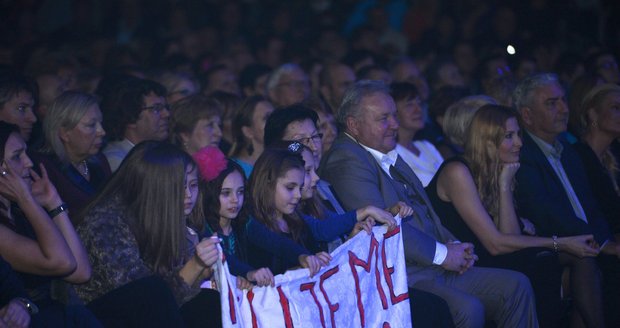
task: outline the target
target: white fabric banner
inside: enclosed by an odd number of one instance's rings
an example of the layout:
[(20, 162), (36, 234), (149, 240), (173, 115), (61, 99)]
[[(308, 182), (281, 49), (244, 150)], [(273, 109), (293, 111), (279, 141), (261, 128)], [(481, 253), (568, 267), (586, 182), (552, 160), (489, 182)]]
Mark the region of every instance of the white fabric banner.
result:
[(215, 276), (217, 288), (221, 295), (223, 326), (251, 328), (258, 327), (335, 327), (411, 327), (407, 282), (402, 237), (400, 230), (400, 218), (396, 217), (398, 224), (392, 231), (387, 231), (386, 227), (374, 227), (371, 235), (362, 231), (331, 253), (332, 259), (330, 265), (321, 269), (314, 277), (310, 278), (307, 269), (298, 269), (275, 276), (275, 287), (255, 287), (250, 290), (241, 291), (236, 288), (236, 278), (230, 275), (227, 263), (218, 260)]

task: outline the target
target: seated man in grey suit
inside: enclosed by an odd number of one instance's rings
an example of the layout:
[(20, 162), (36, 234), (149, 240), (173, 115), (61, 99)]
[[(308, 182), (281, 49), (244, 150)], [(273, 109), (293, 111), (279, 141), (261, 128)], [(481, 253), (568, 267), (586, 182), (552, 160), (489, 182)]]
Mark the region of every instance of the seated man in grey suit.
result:
[(337, 116), (338, 122), (344, 129), (320, 165), (320, 175), (331, 184), (346, 210), (368, 205), (385, 208), (403, 200), (414, 209), (414, 215), (403, 219), (401, 227), (403, 235), (409, 287), (414, 287), (438, 295), (448, 303), (455, 323), (458, 327), (483, 327), (487, 319), (495, 322), (498, 327), (538, 327), (532, 288), (527, 278), (522, 274), (507, 270), (472, 267), (476, 258), (472, 244), (455, 242), (452, 234), (443, 226), (430, 205), (421, 183), (405, 162), (395, 152), (397, 125), (395, 104), (384, 84), (376, 81), (360, 81), (347, 90)]

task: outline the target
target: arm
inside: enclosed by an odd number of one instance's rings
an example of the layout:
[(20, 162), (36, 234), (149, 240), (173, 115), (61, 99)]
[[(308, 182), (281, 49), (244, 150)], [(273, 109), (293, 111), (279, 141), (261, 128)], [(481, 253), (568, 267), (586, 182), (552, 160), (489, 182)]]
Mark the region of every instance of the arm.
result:
[(37, 240), (33, 240), (19, 234), (4, 226), (0, 226), (0, 251), (16, 270), (28, 273), (48, 276), (53, 275), (60, 276), (72, 273), (76, 268), (76, 261), (70, 249), (58, 228), (39, 204), (22, 178), (17, 176), (10, 168), (6, 168), (7, 174), (0, 179), (0, 195), (16, 202), (33, 228)]
[[(503, 233), (499, 231), (480, 200), (475, 184), (468, 168), (460, 162), (451, 162), (439, 174), (437, 190), (439, 196), (442, 200), (451, 202), (461, 217), (478, 238), (491, 255), (505, 254), (528, 247), (542, 247), (554, 249), (554, 243), (552, 238), (525, 236), (519, 234), (518, 220), (513, 207), (509, 205), (508, 209), (512, 209), (513, 213), (502, 219), (512, 219), (516, 225), (516, 233)], [(588, 244), (592, 236), (576, 237), (561, 238), (557, 240), (559, 249), (567, 251), (579, 256), (593, 256), (599, 252)]]
[[(88, 256), (82, 244), (66, 211), (64, 211), (51, 218), (54, 222), (68, 245), (76, 261), (77, 268), (69, 275), (63, 278), (66, 281), (77, 284), (86, 282), (90, 278), (91, 272), (91, 267), (88, 260)], [(31, 174), (33, 179), (32, 191), (38, 201), (48, 212), (54, 210), (63, 203), (56, 189), (49, 179), (45, 168), (41, 163), (40, 167), (41, 171), (41, 176), (32, 170)]]
[(357, 221), (358, 216), (356, 211), (352, 211), (342, 214), (329, 215), (325, 219), (321, 220), (305, 215), (301, 215), (304, 221), (311, 232), (313, 237), (318, 241), (323, 241), (328, 242), (333, 240), (344, 234), (349, 233)]
[(269, 230), (266, 226), (252, 218), (251, 218), (246, 226), (248, 243), (250, 243), (249, 247), (257, 247), (270, 253), (275, 257), (283, 258), (292, 263), (299, 263), (299, 257), (303, 255), (311, 255), (311, 252), (306, 249), (292, 240), (286, 237)]
[[(77, 284), (86, 282), (90, 278), (91, 272), (91, 267), (88, 260), (88, 256), (71, 222), (67, 212), (65, 211), (51, 218), (68, 245), (76, 261), (77, 268), (69, 275), (63, 278), (66, 281)], [(41, 176), (32, 170), (31, 174), (33, 179), (32, 190), (33, 194), (41, 205), (45, 207), (48, 212), (54, 210), (63, 203), (56, 189), (49, 179), (45, 168), (41, 163), (40, 167), (41, 171)]]

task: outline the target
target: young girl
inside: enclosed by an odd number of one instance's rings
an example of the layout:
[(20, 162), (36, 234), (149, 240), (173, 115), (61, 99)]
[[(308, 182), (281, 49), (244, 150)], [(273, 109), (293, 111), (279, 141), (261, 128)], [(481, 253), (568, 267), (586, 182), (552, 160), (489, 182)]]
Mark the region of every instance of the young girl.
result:
[(207, 224), (205, 236), (211, 236), (215, 231), (222, 241), (221, 245), (228, 261), (231, 273), (237, 276), (241, 276), (252, 282), (256, 282), (260, 286), (273, 285), (273, 275), (267, 267), (254, 270), (247, 264), (247, 247), (245, 231), (245, 225), (247, 221), (247, 215), (244, 204), (246, 179), (242, 168), (236, 162), (226, 159), (225, 155), (216, 147), (204, 147), (193, 156), (200, 170), (204, 185), (204, 212)]
[[(373, 206), (367, 206), (363, 208), (340, 215), (327, 209), (325, 207), (315, 191), (319, 178), (315, 169), (319, 165), (315, 161), (315, 156), (310, 148), (298, 142), (285, 142), (274, 144), (274, 147), (297, 149), (302, 156), (304, 163), (304, 182), (301, 194), (300, 206), (298, 206), (298, 211), (302, 218), (306, 216), (319, 219), (328, 219), (341, 220), (345, 219), (349, 216), (354, 215), (357, 221), (363, 221), (368, 217), (374, 221), (387, 223), (391, 229), (394, 223), (393, 216), (400, 213), (401, 217), (406, 217), (412, 214), (413, 210), (405, 204), (400, 202), (387, 211), (385, 211)], [(365, 228), (365, 225), (356, 225), (353, 229)], [(359, 231), (356, 231), (350, 235), (354, 235)]]
[(89, 259), (93, 266), (92, 278), (86, 283), (75, 287), (78, 295), (106, 326), (182, 326), (181, 320), (192, 327), (197, 321), (203, 325), (220, 325), (218, 311), (202, 306), (192, 307), (194, 302), (213, 304), (204, 300), (199, 285), (212, 274), (210, 268), (216, 261), (219, 254), (216, 247), (217, 238), (208, 238), (196, 244), (187, 241), (196, 238), (190, 232), (188, 224), (200, 229), (200, 220), (193, 220), (192, 210), (199, 200), (198, 171), (191, 157), (173, 145), (161, 142), (150, 141), (142, 143), (133, 148), (119, 169), (97, 197), (87, 208), (85, 218), (77, 230), (87, 250)]
[[(317, 241), (330, 241), (350, 231), (355, 226), (352, 235), (362, 230), (370, 231), (374, 222), (372, 218), (365, 220), (365, 216), (350, 212), (343, 216), (320, 220), (307, 216), (300, 215), (297, 211), (297, 207), (302, 197), (304, 182), (306, 178), (306, 165), (302, 157), (303, 146), (296, 142), (287, 149), (267, 149), (258, 160), (251, 177), (249, 187), (252, 198), (252, 216), (246, 226), (248, 239), (250, 263), (257, 267), (268, 266), (274, 274), (282, 273), (288, 269), (299, 265), (309, 269), (311, 277), (323, 266), (327, 265), (331, 259), (329, 254), (319, 251)], [(391, 222), (385, 218), (384, 223), (390, 222), (393, 226), (393, 219), (390, 215)], [(309, 165), (309, 169), (314, 170), (313, 166)], [(316, 183), (316, 179), (309, 178)], [(309, 157), (313, 155), (308, 151)]]

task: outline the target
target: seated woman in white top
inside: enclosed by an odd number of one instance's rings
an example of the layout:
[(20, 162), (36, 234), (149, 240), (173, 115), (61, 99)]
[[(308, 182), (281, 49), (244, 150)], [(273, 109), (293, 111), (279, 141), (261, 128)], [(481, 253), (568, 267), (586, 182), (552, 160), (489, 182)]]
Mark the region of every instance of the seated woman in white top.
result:
[(397, 152), (410, 167), (418, 177), (425, 187), (427, 186), (442, 163), (443, 159), (440, 153), (431, 142), (424, 140), (414, 140), (415, 134), (423, 128), (425, 123), (425, 116), (422, 108), (420, 104), (420, 99), (416, 87), (412, 84), (404, 82), (391, 84), (391, 94), (396, 104), (399, 123)]

